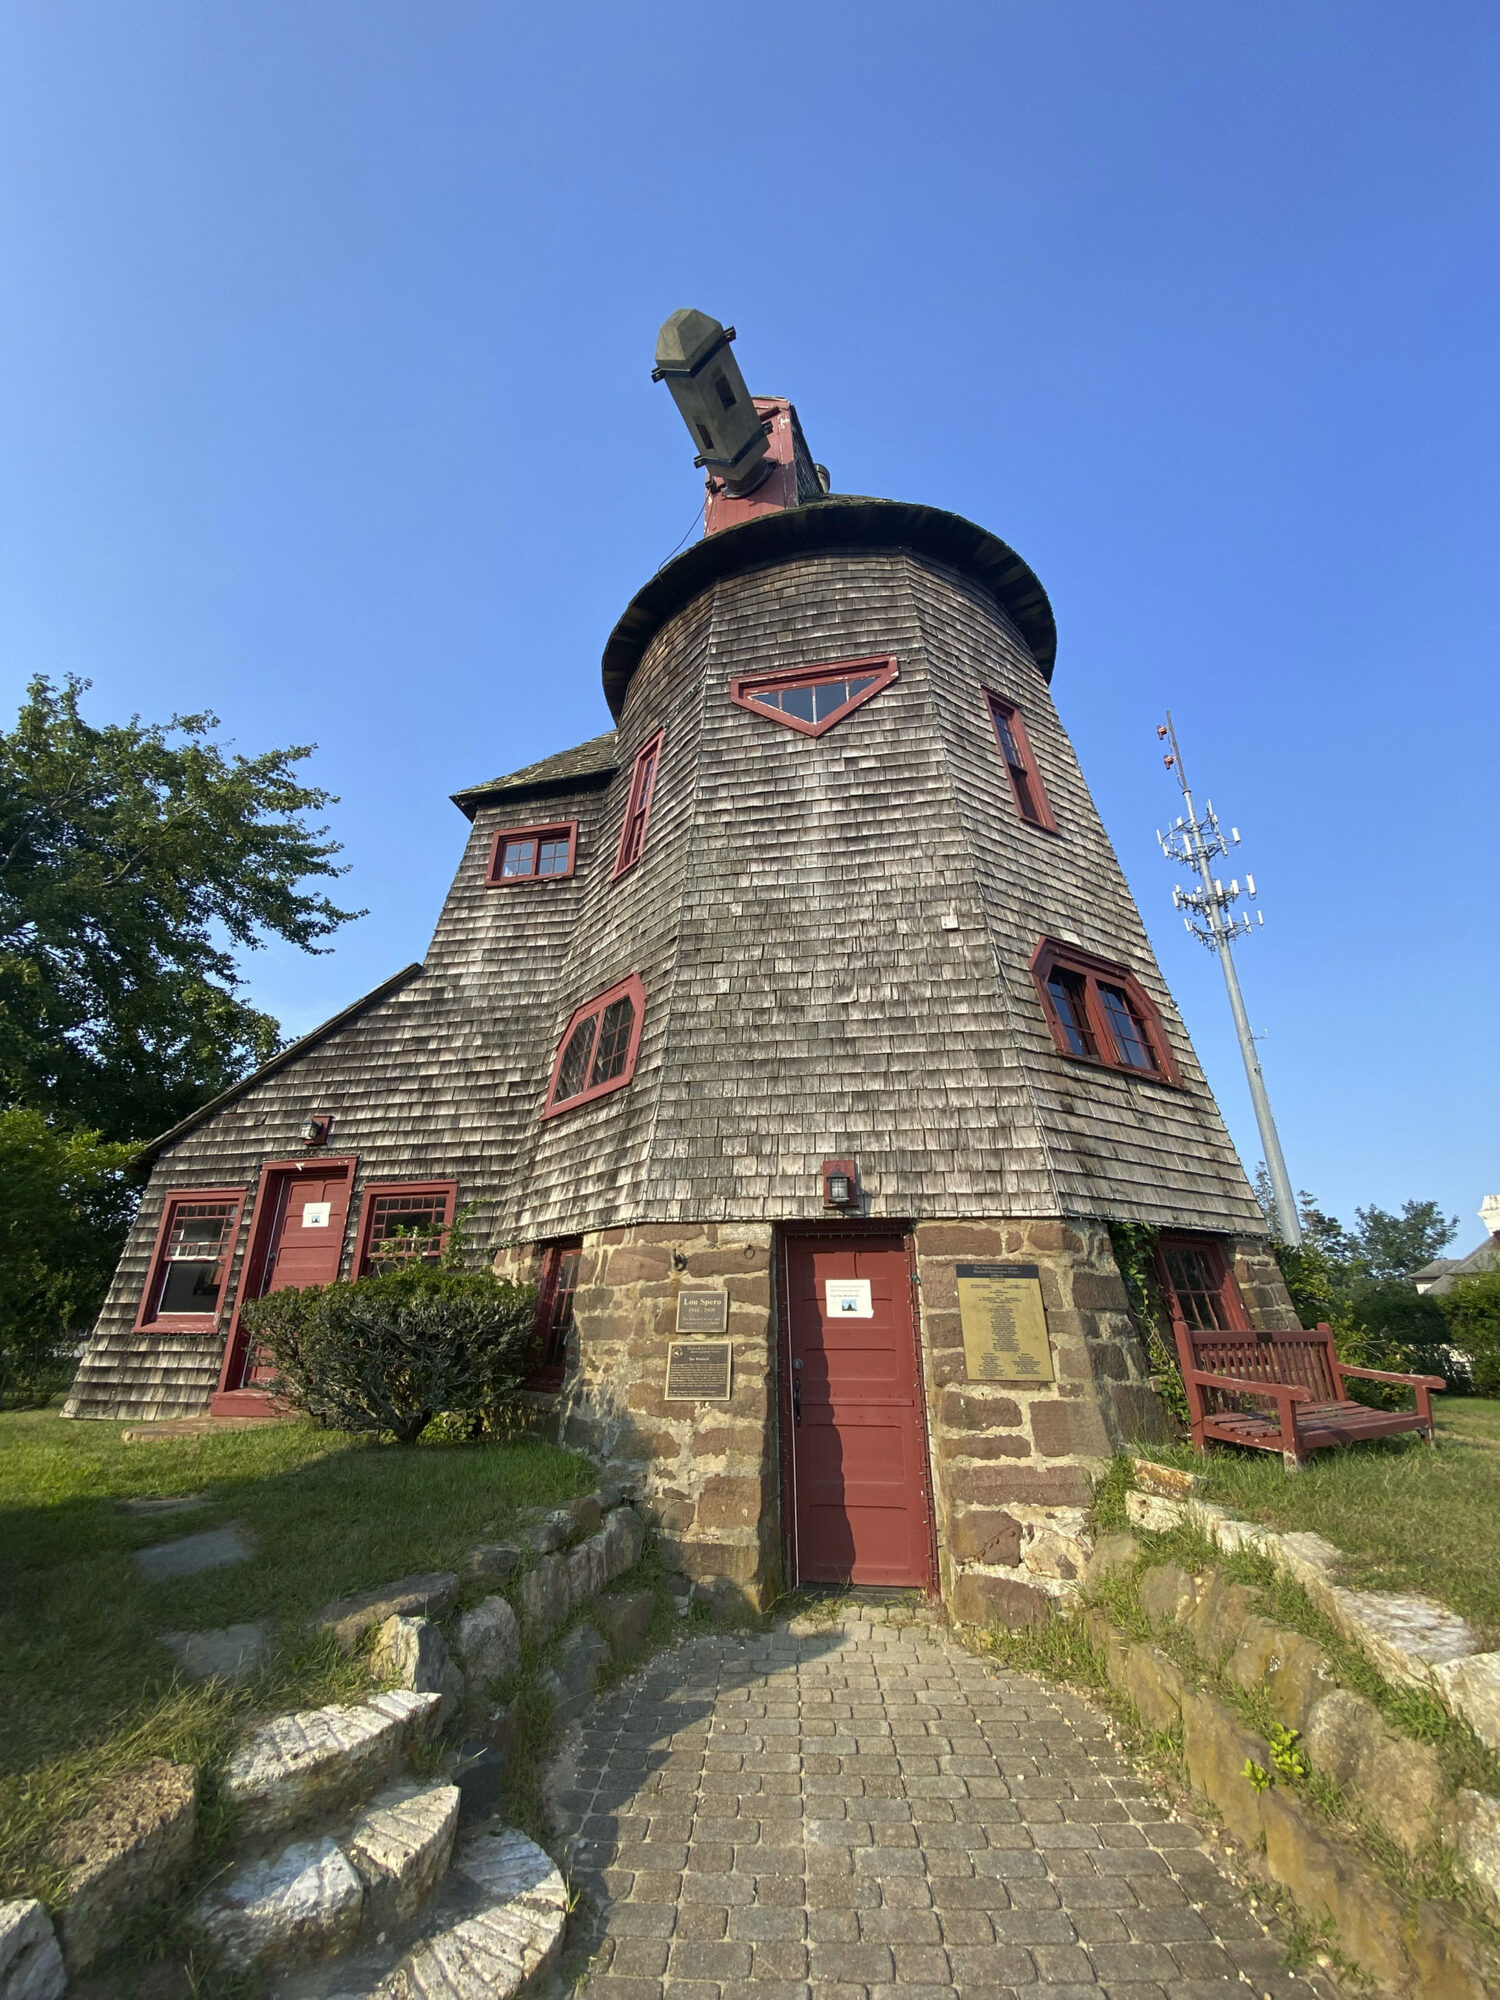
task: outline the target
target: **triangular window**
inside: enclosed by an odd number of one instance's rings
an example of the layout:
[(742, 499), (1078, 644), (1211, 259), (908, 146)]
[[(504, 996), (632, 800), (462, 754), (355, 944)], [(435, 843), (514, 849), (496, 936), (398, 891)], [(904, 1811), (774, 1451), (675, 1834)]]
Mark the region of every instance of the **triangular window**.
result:
[(755, 676), (741, 676), (731, 680), (730, 695), (734, 704), (805, 734), (819, 736), (861, 706), (897, 678), (897, 662), (893, 656), (879, 656)]

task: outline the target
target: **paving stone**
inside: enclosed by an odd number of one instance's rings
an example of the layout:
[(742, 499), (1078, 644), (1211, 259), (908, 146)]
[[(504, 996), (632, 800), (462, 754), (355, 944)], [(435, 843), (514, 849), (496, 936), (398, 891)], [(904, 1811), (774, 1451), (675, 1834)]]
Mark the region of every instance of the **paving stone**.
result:
[(1029, 1992), (1041, 2000), (1194, 2000), (1200, 1983), (1231, 1992), (1247, 1942), (1266, 1953), (1259, 1991), (1298, 2000), (1328, 1991), (1314, 1979), (1284, 1972), (1283, 1954), (1199, 1841), (1122, 1761), (1103, 1717), (1078, 1697), (975, 1660), (938, 1631), (849, 1615), (834, 1625), (813, 1617), (780, 1627), (773, 1641), (702, 1634), (613, 1690), (589, 1710), (586, 1745), (569, 1747), (548, 1785), (564, 1833), (618, 1844), (620, 1866), (601, 1868), (592, 1942), (599, 1948), (581, 2000), (906, 2000), (986, 2000)]
[(163, 1644), (171, 1651), (188, 1678), (195, 1681), (218, 1679), (232, 1682), (246, 1677), (260, 1667), (270, 1648), (272, 1629), (267, 1621), (232, 1625), (214, 1630), (168, 1632), (160, 1635)]
[(135, 1562), (144, 1577), (152, 1581), (192, 1575), (249, 1560), (255, 1553), (254, 1547), (241, 1530), (232, 1525), (149, 1546), (133, 1552)]

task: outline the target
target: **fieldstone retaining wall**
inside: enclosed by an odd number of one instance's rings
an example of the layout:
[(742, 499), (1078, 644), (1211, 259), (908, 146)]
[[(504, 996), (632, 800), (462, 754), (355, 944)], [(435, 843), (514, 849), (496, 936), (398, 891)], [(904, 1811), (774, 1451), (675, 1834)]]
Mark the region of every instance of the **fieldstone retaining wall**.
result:
[[(1254, 1872), (1285, 1889), (1312, 1927), (1329, 1926), (1338, 1949), (1384, 1993), (1444, 2000), (1493, 2000), (1500, 1995), (1500, 1951), (1460, 1906), (1437, 1899), (1403, 1900), (1359, 1843), (1343, 1836), (1277, 1765), (1290, 1756), (1339, 1789), (1351, 1818), (1417, 1861), (1448, 1847), (1469, 1877), (1476, 1903), (1500, 1920), (1500, 1801), (1467, 1791), (1449, 1797), (1435, 1749), (1390, 1729), (1375, 1704), (1336, 1683), (1331, 1662), (1313, 1642), (1261, 1615), (1259, 1593), (1211, 1571), (1198, 1576), (1164, 1563), (1144, 1570), (1136, 1582), (1139, 1605), (1157, 1635), (1176, 1634), (1176, 1646), (1128, 1638), (1096, 1607), (1082, 1616), (1105, 1655), (1108, 1682), (1133, 1705), (1148, 1730), (1179, 1736), (1189, 1783), (1217, 1809)], [(1272, 1743), (1215, 1691), (1225, 1684), (1262, 1697), (1285, 1734)]]

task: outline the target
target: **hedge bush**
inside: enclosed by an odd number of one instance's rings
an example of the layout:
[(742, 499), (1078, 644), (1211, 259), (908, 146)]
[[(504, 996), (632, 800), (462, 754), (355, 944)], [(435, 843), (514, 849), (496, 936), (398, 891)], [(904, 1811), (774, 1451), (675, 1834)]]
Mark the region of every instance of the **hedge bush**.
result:
[(1493, 1269), (1458, 1278), (1440, 1302), (1452, 1343), (1469, 1358), (1475, 1391), (1484, 1396), (1500, 1396), (1500, 1269)]
[(410, 1444), (440, 1412), (470, 1417), (472, 1433), (494, 1427), (512, 1405), (527, 1371), (534, 1334), (535, 1290), (499, 1280), (487, 1271), (462, 1270), (434, 1262), (415, 1262), (407, 1268), (322, 1287), (276, 1291), (246, 1308), (246, 1323), (275, 1374), (272, 1392), (330, 1429), (388, 1434)]

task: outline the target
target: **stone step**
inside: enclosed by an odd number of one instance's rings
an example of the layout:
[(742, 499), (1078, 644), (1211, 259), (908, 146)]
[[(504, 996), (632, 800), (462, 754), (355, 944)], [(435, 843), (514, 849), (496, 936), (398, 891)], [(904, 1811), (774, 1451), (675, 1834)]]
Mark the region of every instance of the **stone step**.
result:
[(365, 1923), (377, 1933), (394, 1931), (414, 1918), (448, 1868), (457, 1829), (461, 1795), (457, 1786), (450, 1784), (423, 1786), (411, 1782), (377, 1794), (353, 1827), (344, 1847), (366, 1889)]
[(309, 1960), (332, 1958), (353, 1945), (360, 1930), (365, 1888), (353, 1865), (332, 1836), (292, 1844), (273, 1858), (252, 1863), (213, 1890), (199, 1905), (199, 1921), (209, 1941), (229, 1964), (253, 1963), (263, 1968), (285, 1967)]
[(336, 1704), (281, 1716), (261, 1727), (229, 1763), (224, 1778), (224, 1792), (237, 1811), (240, 1831), (251, 1836), (265, 1836), (317, 1815), (336, 1812), (359, 1803), (391, 1778), (397, 1761), (428, 1718), (436, 1719), (441, 1696), (397, 1690), (357, 1705)]
[(425, 1939), (376, 1987), (370, 2000), (510, 2000), (551, 1963), (561, 1944), (567, 1913), (567, 1889), (555, 1864), (534, 1842), (512, 1829), (497, 1834), (479, 1833), (466, 1840), (453, 1864), (453, 1874), (484, 1899), (478, 1912)]
[(0, 1995), (5, 2000), (61, 2000), (68, 1983), (62, 1955), (47, 1908), (34, 1897), (0, 1901)]

